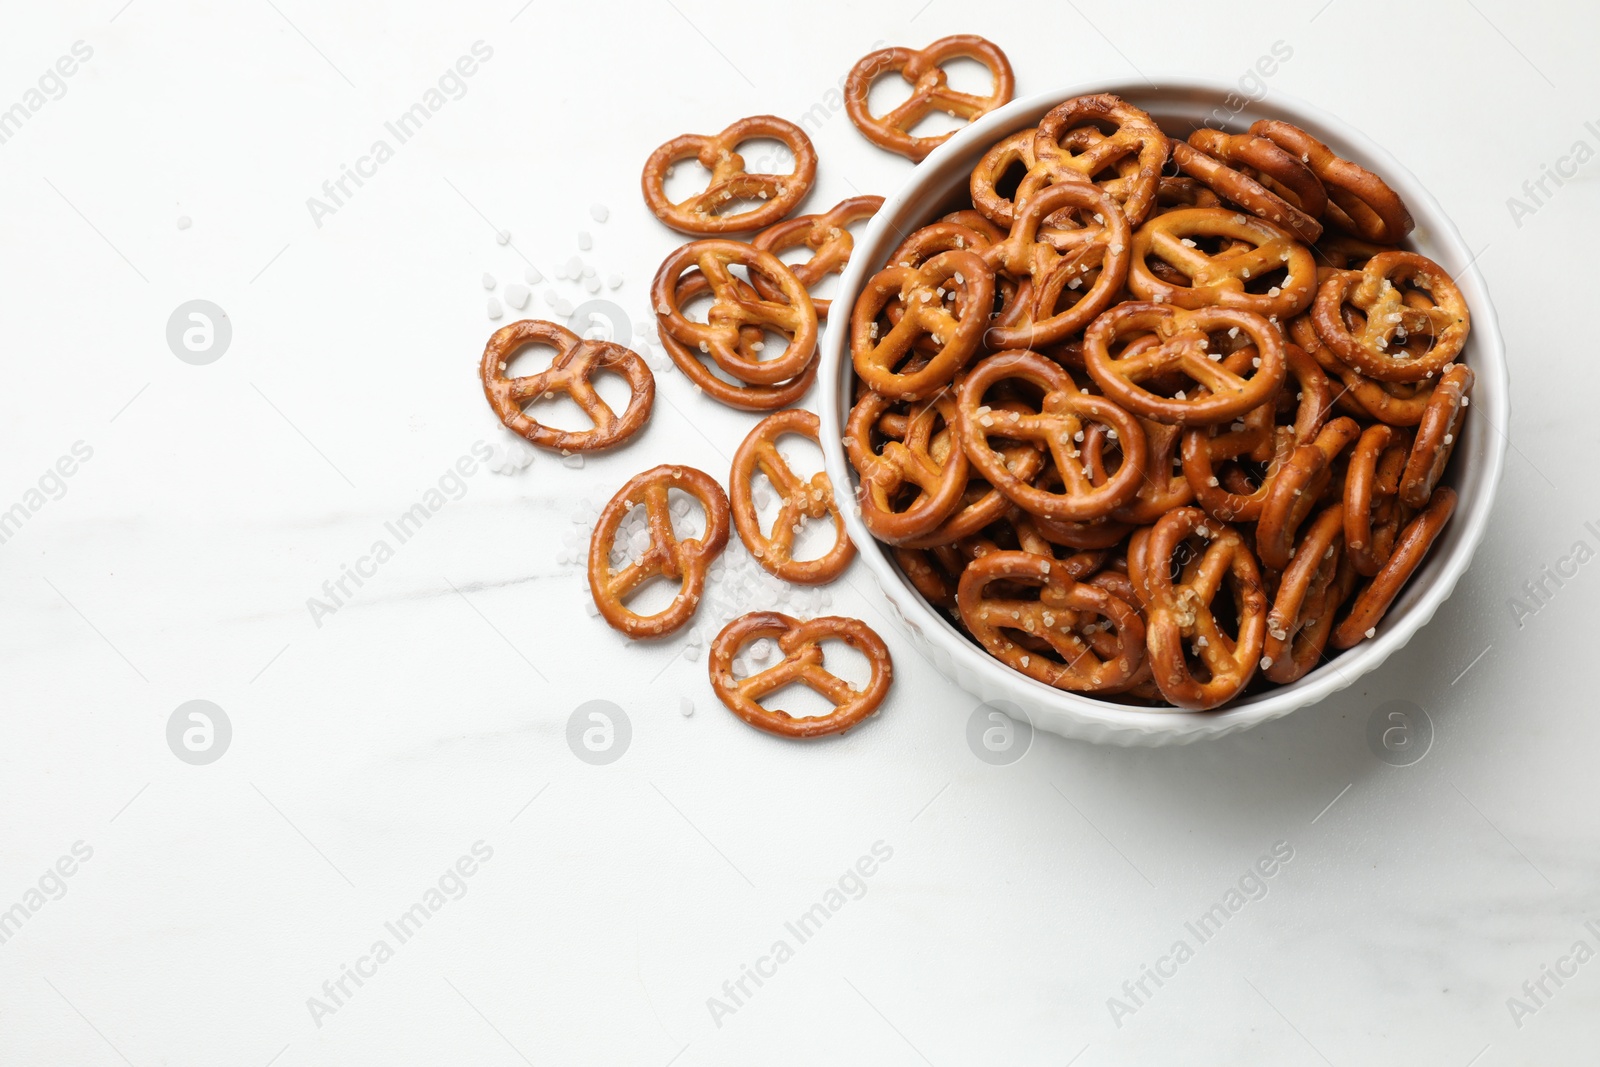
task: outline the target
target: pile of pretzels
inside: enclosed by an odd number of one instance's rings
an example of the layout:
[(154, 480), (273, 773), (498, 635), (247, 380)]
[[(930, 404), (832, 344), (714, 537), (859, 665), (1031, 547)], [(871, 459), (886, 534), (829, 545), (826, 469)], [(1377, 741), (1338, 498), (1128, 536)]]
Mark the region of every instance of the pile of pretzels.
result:
[[(971, 203), (910, 233), (845, 310), (810, 293), (852, 255), (851, 227), (878, 212), (883, 198), (858, 195), (823, 213), (791, 216), (814, 184), (818, 157), (804, 130), (774, 115), (741, 119), (718, 134), (677, 136), (648, 157), (640, 185), (658, 220), (692, 238), (665, 259), (650, 288), (662, 346), (699, 393), (735, 409), (764, 413), (734, 456), (728, 490), (696, 468), (664, 463), (629, 480), (600, 514), (590, 546), (589, 583), (601, 618), (630, 638), (661, 638), (690, 622), (732, 525), (759, 565), (786, 581), (815, 586), (839, 578), (855, 555), (827, 475), (798, 476), (775, 445), (787, 433), (818, 441), (818, 417), (795, 406), (816, 379), (818, 323), (845, 312), (857, 390), (844, 438), (861, 518), (918, 590), (994, 658), (1047, 685), (1161, 709), (1218, 709), (1253, 687), (1296, 681), (1328, 654), (1369, 637), (1448, 519), (1456, 494), (1440, 484), (1469, 402), (1474, 375), (1459, 361), (1471, 319), (1457, 286), (1440, 266), (1400, 245), (1414, 224), (1402, 201), (1383, 180), (1289, 123), (1262, 120), (1240, 135), (1205, 128), (1174, 142), (1145, 111), (1105, 93), (1069, 100), (988, 150), (971, 175)], [(783, 736), (812, 737), (848, 729), (878, 709), (893, 676), (885, 644), (860, 620), (757, 612), (733, 620), (711, 644), (712, 689), (745, 722)], [(498, 330), (479, 364), (485, 396), (506, 426), (540, 447), (575, 452), (621, 446), (649, 420), (656, 382), (641, 356), (625, 347), (530, 319)], [(935, 109), (970, 121), (1010, 100), (1014, 78), (1003, 52), (983, 38), (962, 34), (919, 49), (883, 48), (855, 64), (844, 92), (850, 118), (871, 142), (919, 161), (951, 135), (914, 132)], [(810, 686), (835, 705), (829, 715), (795, 718), (760, 701), (793, 681)], [(841, 639), (867, 655), (872, 677), (856, 688), (824, 669), (822, 642)], [(529, 416), (528, 404), (566, 393), (593, 421), (589, 430), (556, 430)], [(738, 145), (756, 138), (780, 140), (795, 160), (788, 175), (747, 171)], [(942, 64), (960, 57), (985, 64), (995, 85), (988, 97), (951, 90)], [(689, 493), (706, 513), (705, 531), (685, 540), (674, 530), (668, 492)], [(808, 520), (832, 521), (835, 542), (819, 559), (796, 560), (795, 537)], [(911, 97), (883, 116), (870, 112), (868, 90), (888, 72), (911, 83)], [(645, 616), (625, 601), (658, 576), (679, 586), (669, 607)], [(508, 361), (534, 342), (557, 350), (550, 368), (530, 377), (507, 377)], [(666, 190), (674, 168), (694, 161), (709, 175), (705, 190), (675, 201)], [(738, 677), (737, 654), (766, 637), (784, 654), (777, 665)], [(765, 533), (751, 491), (758, 473), (779, 491), (779, 516)], [(622, 375), (631, 395), (620, 416), (592, 388), (598, 372)], [(649, 547), (619, 556), (616, 535), (642, 507)]]
[(1239, 135), (1203, 128), (1173, 141), (1148, 114), (1120, 98), (1102, 93), (1069, 100), (988, 149), (970, 176), (970, 204), (909, 233), (853, 305), (848, 342), (858, 386), (845, 437), (865, 526), (887, 545), (913, 585), (997, 660), (1056, 688), (1181, 709), (1218, 709), (1249, 689), (1296, 681), (1329, 655), (1369, 638), (1450, 517), (1457, 494), (1439, 483), (1461, 430), (1474, 379), (1460, 358), (1471, 320), (1460, 291), (1444, 268), (1401, 244), (1414, 224), (1403, 202), (1382, 179), (1291, 124), (1263, 119)]

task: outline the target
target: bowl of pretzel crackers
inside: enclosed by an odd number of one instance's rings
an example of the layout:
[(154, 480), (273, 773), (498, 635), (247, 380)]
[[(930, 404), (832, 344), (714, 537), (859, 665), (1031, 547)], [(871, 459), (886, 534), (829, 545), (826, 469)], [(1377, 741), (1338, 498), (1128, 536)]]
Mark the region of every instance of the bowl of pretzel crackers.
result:
[(879, 208), (844, 268), (821, 344), (819, 415), (827, 474), (855, 492), (845, 528), (912, 641), (945, 676), (981, 699), (1057, 734), (1116, 744), (1171, 744), (1227, 735), (1287, 714), (1348, 686), (1407, 643), (1452, 592), (1484, 531), (1503, 463), (1509, 382), (1493, 308), (1466, 246), (1430, 194), (1386, 152), (1337, 119), (1284, 95), (1246, 106), (1223, 84), (1191, 79), (1065, 88), (993, 109), (930, 150), (904, 187)]

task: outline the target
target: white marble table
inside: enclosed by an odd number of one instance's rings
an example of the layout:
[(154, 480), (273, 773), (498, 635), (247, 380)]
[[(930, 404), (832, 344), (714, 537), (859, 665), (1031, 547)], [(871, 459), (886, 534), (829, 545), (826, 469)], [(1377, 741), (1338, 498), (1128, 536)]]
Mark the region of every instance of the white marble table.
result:
[[(980, 18), (950, 0), (811, 5), (766, 15), (703, 3), (386, 5), (108, 0), (18, 10), (1, 39), (0, 132), (7, 374), (0, 512), (19, 503), (0, 549), (5, 725), (0, 764), (0, 1063), (22, 1065), (645, 1064), (1556, 1064), (1594, 1062), (1600, 1033), (1600, 815), (1592, 663), (1600, 576), (1592, 305), (1600, 114), (1595, 12), (1547, 2), (1389, 5), (1309, 0), (1227, 24), (1188, 5), (986, 5)], [(667, 136), (762, 112), (809, 117), (823, 165), (813, 205), (898, 187), (910, 165), (865, 145), (838, 108), (837, 80), (876, 41), (915, 44), (962, 30), (987, 33), (1010, 51), (1022, 94), (1087, 79), (1182, 71), (1244, 79), (1262, 54), (1290, 52), (1259, 84), (1321, 103), (1389, 146), (1431, 186), (1481, 257), (1513, 358), (1512, 452), (1494, 526), (1456, 595), (1406, 651), (1335, 699), (1228, 741), (1160, 751), (1096, 748), (1042, 735), (1011, 765), (981, 762), (965, 740), (975, 703), (915, 658), (859, 569), (830, 590), (832, 607), (878, 626), (899, 660), (895, 692), (871, 725), (827, 744), (791, 745), (749, 730), (717, 705), (687, 639), (630, 647), (585, 611), (581, 572), (560, 559), (586, 510), (632, 473), (667, 457), (720, 473), (750, 417), (714, 407), (664, 372), (654, 421), (632, 447), (572, 469), (546, 454), (514, 472), (473, 376), (489, 323), (481, 275), (518, 283), (530, 263), (573, 304), (589, 294), (552, 276), (587, 230), (604, 297), (643, 319), (649, 275), (676, 239), (647, 216), (636, 185), (643, 155)], [(168, 317), (194, 299), (224, 308), (233, 336), (219, 359), (193, 366), (168, 348)], [(594, 699), (624, 708), (632, 736), (614, 763), (586, 764), (566, 743), (569, 716)], [(1395, 767), (1368, 747), (1368, 722), (1393, 700), (1424, 710), (1433, 734), (1424, 759)], [(168, 748), (168, 720), (193, 699), (222, 708), (232, 733), (221, 759), (191, 766)], [(420, 502), (429, 516), (401, 540), (386, 526)]]

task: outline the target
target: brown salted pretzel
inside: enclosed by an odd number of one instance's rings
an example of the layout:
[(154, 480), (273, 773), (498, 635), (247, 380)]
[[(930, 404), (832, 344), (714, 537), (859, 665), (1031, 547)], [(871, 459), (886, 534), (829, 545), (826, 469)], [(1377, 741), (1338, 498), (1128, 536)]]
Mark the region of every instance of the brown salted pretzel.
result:
[[(775, 255), (736, 241), (711, 239), (688, 242), (670, 254), (662, 263), (652, 283), (651, 296), (662, 334), (671, 336), (686, 347), (698, 347), (732, 376), (747, 384), (769, 386), (793, 380), (802, 375), (816, 354), (817, 318), (809, 295), (800, 280)], [(680, 284), (685, 273), (696, 268), (714, 296), (704, 324), (692, 321), (682, 312)], [(749, 338), (769, 331), (783, 335), (788, 343), (784, 352), (774, 359), (762, 359), (751, 349), (766, 342)], [(772, 298), (763, 297), (730, 271), (736, 265), (764, 278), (776, 292)]]
[(1408, 456), (1409, 437), (1406, 431), (1384, 424), (1366, 427), (1353, 449), (1347, 470), (1344, 491), (1345, 552), (1353, 570), (1363, 576), (1373, 577), (1388, 560), (1400, 528), (1409, 516), (1399, 500), (1400, 479)]
[[(1144, 625), (1136, 609), (1104, 588), (1078, 581), (1067, 563), (1026, 551), (994, 551), (971, 562), (961, 575), (957, 599), (960, 616), (970, 633), (990, 654), (1032, 678), (1061, 689), (1095, 692), (1115, 688), (1129, 681), (1144, 661)], [(1086, 628), (1103, 618), (1117, 634), (1106, 656), (1098, 655)], [(1038, 588), (1038, 599), (1016, 598), (989, 591), (992, 583)], [(1018, 644), (1023, 634), (1029, 641)]]
[[(1227, 522), (1248, 522), (1258, 520), (1273, 483), (1296, 446), (1312, 442), (1327, 419), (1332, 402), (1327, 378), (1312, 359), (1294, 344), (1286, 346), (1290, 373), (1277, 397), (1248, 412), (1230, 428), (1194, 427), (1184, 431), (1182, 460), (1184, 473), (1198, 503), (1214, 518)], [(1241, 456), (1269, 463), (1257, 487), (1219, 481), (1215, 463), (1238, 460)], [(1292, 382), (1297, 391), (1295, 423), (1290, 428), (1275, 425), (1276, 408)], [(1226, 357), (1222, 366), (1238, 374), (1254, 357), (1254, 346), (1247, 346)]]
[[(780, 222), (764, 230), (750, 241), (754, 247), (777, 256), (790, 249), (804, 244), (813, 254), (805, 263), (789, 264), (789, 268), (808, 291), (830, 274), (841, 272), (847, 263), (854, 246), (848, 225), (872, 217), (883, 205), (881, 196), (858, 196), (843, 201), (824, 213), (800, 216)], [(764, 273), (752, 272), (751, 282), (767, 299), (784, 299), (782, 292)], [(818, 320), (826, 318), (831, 301), (813, 297), (812, 301)]]
[(1333, 616), (1344, 596), (1337, 595), (1341, 574), (1353, 575), (1342, 558), (1341, 539), (1345, 519), (1343, 503), (1335, 503), (1324, 509), (1308, 527), (1279, 583), (1277, 594), (1267, 617), (1267, 631), (1261, 664), (1265, 677), (1282, 685), (1307, 674), (1318, 662), (1333, 626)]
[(983, 252), (996, 242), (987, 232), (958, 221), (941, 220), (920, 228), (909, 235), (889, 257), (888, 264), (908, 268), (918, 267), (940, 253), (953, 250)]
[[(979, 348), (993, 303), (994, 275), (976, 252), (947, 250), (916, 267), (889, 266), (866, 281), (852, 313), (850, 335), (851, 356), (857, 375), (872, 389), (892, 398), (912, 400), (930, 397), (954, 377)], [(937, 352), (925, 364), (914, 368), (902, 366), (922, 337), (930, 338)], [(890, 300), (898, 298), (903, 312), (886, 335), (879, 337), (878, 317)], [(953, 295), (953, 306), (946, 306), (946, 296)]]
[[(1116, 306), (1099, 316), (1084, 334), (1084, 356), (1090, 375), (1110, 399), (1141, 417), (1172, 424), (1199, 425), (1233, 420), (1275, 395), (1284, 378), (1286, 369), (1285, 348), (1278, 331), (1263, 317), (1243, 310), (1215, 306), (1187, 312), (1166, 304), (1130, 302)], [(1221, 362), (1224, 353), (1211, 349), (1210, 333), (1235, 329), (1257, 348), (1260, 362), (1248, 379), (1229, 370)], [(1150, 380), (1175, 371), (1201, 387), (1192, 398), (1182, 388), (1171, 398), (1145, 387)], [(1115, 356), (1110, 347), (1130, 336), (1153, 333), (1155, 342), (1141, 345), (1137, 341)]]
[[(1451, 276), (1431, 260), (1414, 252), (1396, 251), (1373, 256), (1361, 271), (1335, 271), (1321, 284), (1310, 315), (1317, 334), (1335, 356), (1371, 378), (1392, 382), (1417, 382), (1434, 376), (1460, 355), (1470, 329), (1470, 313), (1460, 291)], [(1345, 319), (1346, 304), (1362, 313), (1360, 324), (1352, 329)]]
[[(1219, 706), (1240, 693), (1256, 671), (1264, 642), (1268, 604), (1257, 562), (1237, 529), (1217, 526), (1199, 508), (1185, 507), (1168, 513), (1154, 525), (1143, 549), (1142, 576), (1146, 598), (1148, 652), (1156, 685), (1168, 700), (1182, 709), (1205, 710)], [(1238, 633), (1230, 638), (1218, 623), (1211, 606), (1226, 580), (1230, 580)], [(1171, 575), (1176, 551), (1193, 535), (1207, 542), (1203, 551), (1184, 564), (1176, 583)], [(1187, 655), (1192, 651), (1206, 678), (1198, 677)]]
[(1325, 424), (1312, 442), (1297, 446), (1274, 477), (1262, 505), (1256, 529), (1256, 547), (1262, 565), (1280, 572), (1288, 567), (1299, 527), (1315, 506), (1331, 480), (1335, 458), (1361, 435), (1360, 427), (1352, 418), (1340, 417)]
[[(1322, 215), (1327, 203), (1326, 190), (1309, 166), (1268, 139), (1252, 134), (1229, 134), (1221, 130), (1204, 128), (1192, 132), (1187, 141), (1192, 147), (1246, 173), (1313, 221)], [(1292, 227), (1304, 237), (1312, 231)], [(1320, 237), (1323, 229), (1319, 224), (1314, 232)], [(1307, 237), (1314, 242), (1317, 237)]]
[[(991, 327), (984, 339), (986, 345), (996, 349), (1053, 344), (1080, 330), (1117, 298), (1127, 277), (1132, 232), (1116, 200), (1089, 183), (1064, 183), (1045, 188), (1024, 203), (1006, 239), (983, 250), (985, 262), (1031, 282), (1032, 301), (1024, 321), (1011, 325)], [(1082, 221), (1082, 226), (1053, 241), (1042, 238), (1038, 228), (1046, 218), (1070, 208)]]
[[(1317, 294), (1316, 267), (1310, 250), (1290, 232), (1265, 220), (1224, 208), (1192, 208), (1167, 212), (1141, 226), (1135, 235), (1127, 286), (1139, 299), (1169, 303), (1187, 309), (1215, 306), (1237, 308), (1285, 320), (1308, 307)], [(1239, 241), (1239, 247), (1211, 255), (1200, 248), (1195, 238)], [(1164, 280), (1153, 271), (1157, 258), (1186, 278), (1187, 284)], [(1253, 292), (1247, 287), (1282, 269), (1286, 276), (1264, 292)]]
[[(1192, 503), (1196, 494), (1182, 467), (1173, 467), (1184, 431), (1181, 427), (1144, 419), (1138, 419), (1145, 438), (1145, 475), (1134, 498), (1111, 511), (1108, 516), (1116, 522), (1143, 525), (1155, 522), (1168, 511)], [(1104, 424), (1095, 423), (1086, 428), (1082, 451), (1094, 483), (1109, 479), (1111, 472), (1106, 461), (1105, 451), (1114, 441)]]
[(1325, 144), (1299, 127), (1279, 120), (1264, 119), (1253, 123), (1249, 133), (1267, 138), (1305, 163), (1325, 187), (1329, 200), (1325, 216), (1338, 228), (1368, 241), (1395, 245), (1413, 229), (1415, 223), (1400, 197), (1381, 178), (1357, 164), (1339, 157)]
[[(696, 389), (719, 402), (739, 410), (770, 411), (794, 405), (808, 391), (818, 372), (819, 361), (813, 359), (802, 373), (789, 381), (772, 386), (750, 385), (720, 377), (701, 359), (697, 349), (684, 345), (663, 329), (659, 334), (662, 345), (674, 363)], [(676, 289), (675, 306), (681, 309), (711, 290), (707, 279), (696, 268), (683, 275)], [(741, 328), (741, 351), (756, 352), (754, 346), (766, 335), (760, 327), (750, 325)], [(744, 299), (755, 300), (759, 297), (753, 288), (739, 289)]]
[[(1173, 161), (1182, 172), (1202, 182), (1224, 200), (1243, 208), (1255, 215), (1292, 231), (1307, 242), (1315, 241), (1321, 235), (1322, 226), (1313, 216), (1301, 210), (1248, 174), (1229, 166), (1227, 162), (1193, 144), (1194, 137), (1219, 131), (1199, 130), (1191, 138), (1191, 143), (1175, 141), (1172, 146)], [(1256, 138), (1276, 151), (1282, 153), (1263, 138)]]
[[(831, 616), (802, 621), (780, 612), (754, 612), (734, 620), (718, 634), (711, 645), (708, 664), (713, 690), (725, 706), (751, 726), (781, 736), (796, 738), (818, 737), (846, 731), (876, 711), (889, 690), (893, 674), (892, 663), (886, 644), (864, 623), (855, 619)], [(836, 705), (826, 716), (796, 718), (783, 711), (762, 706), (760, 699), (794, 682), (806, 685)], [(825, 668), (821, 641), (838, 638), (865, 656), (871, 667), (871, 678), (861, 690), (855, 689)], [(774, 639), (784, 657), (776, 664), (739, 680), (733, 673), (733, 659), (746, 644), (762, 638)]]
[(1441, 376), (1416, 431), (1416, 437), (1399, 485), (1399, 499), (1408, 506), (1421, 509), (1430, 499), (1456, 444), (1475, 379), (1474, 372), (1462, 364), (1452, 364)]
[[(874, 51), (857, 62), (848, 75), (844, 90), (845, 108), (852, 122), (871, 143), (919, 162), (954, 133), (917, 137), (910, 132), (931, 112), (940, 111), (971, 121), (1010, 101), (1014, 90), (1014, 74), (1005, 53), (991, 42), (977, 35), (954, 35), (936, 41), (921, 50), (897, 47)], [(984, 64), (994, 79), (994, 91), (986, 97), (951, 90), (942, 64), (962, 57)], [(910, 96), (883, 117), (871, 114), (868, 98), (872, 84), (883, 73), (898, 72), (912, 87)]]
[[(968, 461), (960, 445), (949, 440), (956, 417), (956, 400), (949, 394), (914, 406), (898, 440), (891, 437), (877, 450), (872, 437), (891, 400), (870, 391), (853, 407), (844, 433), (847, 455), (860, 480), (858, 496), (863, 521), (876, 538), (891, 544), (903, 544), (936, 530), (961, 504), (962, 494), (968, 482)], [(936, 426), (942, 421), (944, 429), (936, 435)], [(907, 501), (908, 490), (916, 490)]]
[(1331, 641), (1335, 648), (1348, 648), (1373, 635), (1377, 625), (1407, 581), (1420, 565), (1450, 516), (1458, 497), (1452, 488), (1441, 486), (1436, 490), (1424, 510), (1407, 525), (1397, 541), (1392, 554), (1379, 572), (1356, 597), (1349, 615), (1335, 628)]
[[(679, 465), (660, 465), (632, 477), (605, 506), (596, 522), (589, 549), (588, 574), (593, 599), (603, 619), (614, 628), (634, 638), (660, 637), (681, 628), (692, 617), (702, 595), (709, 566), (726, 546), (729, 532), (729, 502), (716, 480), (695, 468)], [(636, 504), (645, 507), (651, 542), (642, 554), (619, 571), (613, 569), (610, 557), (618, 528)], [(673, 530), (668, 498), (670, 489), (678, 489), (697, 499), (706, 514), (706, 530), (697, 538), (681, 541)], [(670, 606), (650, 616), (637, 615), (624, 604), (624, 599), (657, 576), (682, 583)]]
[[(963, 379), (956, 406), (957, 428), (962, 448), (982, 476), (1010, 499), (1038, 517), (1079, 522), (1102, 518), (1134, 497), (1146, 477), (1146, 441), (1141, 425), (1132, 415), (1105, 398), (1084, 393), (1064, 368), (1032, 351), (1018, 350), (995, 354), (984, 360)], [(1019, 479), (989, 443), (990, 436), (1035, 443), (1049, 452), (1062, 485), (1061, 492), (1051, 492)], [(1102, 423), (1114, 430), (1123, 451), (1123, 462), (1116, 472), (1097, 485), (1076, 438), (1087, 423)], [(1038, 413), (984, 402), (991, 387), (1009, 381), (1027, 382), (1044, 393)]]
[(1295, 447), (1292, 431), (1282, 427), (1273, 427), (1274, 448), (1265, 472), (1254, 486), (1246, 477), (1232, 477), (1228, 468), (1219, 468), (1216, 463), (1236, 460), (1238, 455), (1230, 456), (1229, 438), (1237, 436), (1231, 432), (1216, 435), (1214, 427), (1196, 426), (1183, 431), (1183, 466), (1186, 484), (1192, 488), (1195, 502), (1213, 518), (1223, 522), (1250, 522), (1258, 519), (1274, 481)]
[[(673, 229), (693, 235), (729, 234), (764, 228), (785, 217), (807, 195), (815, 179), (817, 160), (815, 149), (803, 129), (783, 119), (771, 115), (742, 118), (714, 136), (687, 134), (675, 138), (656, 148), (645, 164), (641, 181), (645, 201), (657, 218)], [(746, 172), (743, 159), (735, 150), (741, 143), (756, 139), (772, 139), (784, 143), (794, 156), (795, 170), (787, 175)], [(671, 202), (665, 191), (665, 181), (674, 164), (695, 158), (711, 175), (707, 189), (681, 202)], [(727, 204), (745, 200), (765, 200), (759, 207), (729, 215), (717, 213)]]
[[(1154, 120), (1144, 111), (1111, 94), (1098, 94), (1067, 100), (1046, 114), (1037, 128), (1032, 150), (1035, 162), (1016, 193), (1016, 201), (1020, 203), (1045, 185), (1071, 181), (1093, 181), (1121, 160), (1132, 157), (1137, 165), (1132, 174), (1105, 181), (1102, 187), (1122, 204), (1129, 224), (1136, 227), (1144, 222), (1155, 201), (1159, 181), (1171, 144)], [(1110, 135), (1090, 139), (1082, 151), (1073, 151), (1072, 131), (1096, 123), (1115, 128)]]
[(1037, 163), (1032, 151), (1037, 128), (1029, 128), (1004, 138), (989, 149), (972, 171), (969, 184), (971, 199), (975, 210), (993, 224), (1009, 229), (1013, 222), (1017, 201), (1000, 193), (998, 188), (1009, 173), (1019, 169), (1025, 174), (1032, 171)]
[[(971, 477), (963, 491), (957, 508), (932, 531), (904, 541), (907, 548), (926, 548), (954, 542), (976, 535), (986, 527), (1006, 517), (1015, 507), (1009, 498), (980, 477)], [(1039, 476), (1046, 462), (1045, 453), (1029, 444), (1019, 443), (998, 449), (1008, 470), (1021, 482), (1028, 483)], [(953, 445), (957, 451), (962, 451), (958, 442)]]
[(1367, 377), (1337, 358), (1321, 341), (1317, 335), (1309, 314), (1303, 314), (1290, 321), (1290, 333), (1296, 343), (1310, 353), (1325, 372), (1338, 376), (1344, 386), (1336, 393), (1336, 402), (1348, 413), (1363, 419), (1373, 419), (1395, 426), (1413, 426), (1420, 422), (1434, 388), (1434, 382), (1406, 383), (1381, 382)]
[[(503, 424), (539, 447), (570, 452), (606, 449), (629, 439), (644, 426), (652, 410), (655, 389), (654, 378), (641, 356), (622, 345), (586, 339), (555, 323), (526, 319), (496, 330), (487, 344), (479, 368), (485, 397)], [(594, 422), (592, 430), (564, 431), (540, 423), (527, 415), (522, 405), (558, 394), (568, 394)], [(532, 376), (506, 378), (506, 370), (518, 350), (531, 343), (553, 346), (557, 354), (550, 367)], [(627, 407), (619, 418), (594, 388), (592, 380), (596, 372), (614, 372), (626, 378), (631, 391)]]
[[(741, 444), (734, 457), (730, 476), (729, 491), (732, 516), (742, 542), (761, 566), (780, 579), (807, 586), (828, 583), (843, 573), (854, 557), (855, 549), (848, 537), (826, 472), (817, 472), (808, 482), (799, 477), (775, 446), (782, 434), (794, 434), (819, 443), (819, 418), (809, 411), (790, 409), (770, 415), (755, 426)], [(794, 541), (805, 519), (820, 519), (831, 515), (835, 531), (835, 542), (823, 557), (797, 561), (793, 555)], [(752, 493), (752, 481), (757, 472), (764, 474), (782, 498), (770, 538), (763, 533)]]

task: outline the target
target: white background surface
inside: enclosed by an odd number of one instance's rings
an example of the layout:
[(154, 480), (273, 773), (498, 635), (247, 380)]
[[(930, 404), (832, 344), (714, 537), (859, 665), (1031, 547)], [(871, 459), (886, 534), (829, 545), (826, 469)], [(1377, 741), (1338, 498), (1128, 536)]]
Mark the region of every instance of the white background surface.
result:
[[(1599, 17), (1575, 5), (1293, 3), (1235, 22), (1188, 5), (1072, 5), (813, 4), (764, 15), (706, 3), (339, 5), (114, 0), (21, 9), (0, 38), (1, 107), (82, 39), (94, 55), (0, 150), (6, 338), (0, 509), (16, 501), (79, 440), (94, 454), (0, 551), (5, 732), (0, 751), (0, 910), (12, 906), (80, 840), (94, 856), (0, 948), (0, 1063), (94, 1065), (976, 1063), (1554, 1064), (1596, 1059), (1600, 962), (1589, 961), (1518, 1025), (1506, 1003), (1600, 918), (1593, 645), (1600, 562), (1589, 562), (1519, 627), (1508, 601), (1599, 524), (1591, 315), (1597, 160), (1519, 224), (1505, 202), (1580, 140), (1600, 149)], [(880, 717), (840, 740), (797, 746), (751, 731), (721, 709), (682, 640), (632, 647), (584, 612), (581, 572), (556, 560), (585, 499), (603, 501), (628, 475), (669, 458), (718, 475), (753, 417), (716, 407), (664, 372), (652, 424), (630, 447), (572, 470), (545, 454), (512, 478), (481, 471), (336, 614), (316, 626), (305, 605), (478, 440), (503, 444), (474, 377), (488, 323), (481, 274), (518, 282), (527, 260), (549, 276), (593, 230), (592, 263), (627, 280), (613, 298), (643, 319), (649, 274), (678, 239), (650, 219), (636, 191), (642, 159), (665, 138), (766, 111), (798, 119), (877, 41), (918, 45), (950, 32), (983, 32), (1009, 51), (1022, 95), (1081, 80), (1181, 71), (1233, 78), (1280, 40), (1294, 52), (1269, 81), (1360, 126), (1428, 182), (1482, 260), (1513, 360), (1512, 452), (1494, 526), (1456, 594), (1411, 646), (1337, 698), (1235, 739), (1180, 749), (1118, 751), (1039, 736), (1019, 763), (990, 767), (968, 750), (969, 699), (915, 658), (858, 570), (831, 589), (834, 608), (878, 627), (897, 656), (898, 682)], [(305, 203), (480, 39), (495, 50), (466, 88), (319, 229)], [(306, 1005), (479, 840), (494, 852), (466, 887), (319, 1028)], [(1106, 1002), (1159, 957), (1276, 842), (1295, 858), (1132, 1015), (1115, 1022)], [(719, 1027), (706, 1006), (880, 840), (894, 856)], [(806, 209), (899, 186), (911, 165), (868, 146), (839, 112), (816, 131), (821, 180)], [(1388, 700), (1414, 701), (1434, 723), (1432, 750), (1411, 767), (1382, 763), (1364, 740), (1369, 717)], [(201, 297), (229, 312), (232, 347), (209, 367), (180, 363), (163, 336), (174, 307)], [(167, 749), (168, 716), (197, 697), (226, 709), (235, 737), (220, 762), (193, 768)], [(592, 698), (626, 709), (632, 746), (609, 767), (583, 764), (564, 741), (568, 715)]]

